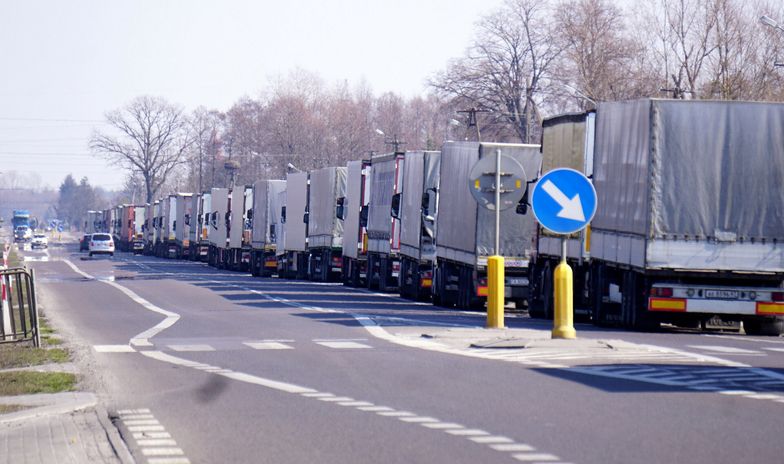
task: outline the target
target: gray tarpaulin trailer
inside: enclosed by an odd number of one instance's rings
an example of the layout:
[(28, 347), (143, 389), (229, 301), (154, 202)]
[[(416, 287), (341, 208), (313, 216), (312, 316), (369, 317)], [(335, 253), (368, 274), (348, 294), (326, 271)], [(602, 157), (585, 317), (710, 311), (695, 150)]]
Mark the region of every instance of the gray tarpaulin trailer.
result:
[[(593, 174), (595, 112), (558, 115), (543, 121), (542, 138), (542, 174), (557, 168), (569, 168), (583, 173), (590, 179)], [(536, 318), (553, 318), (553, 273), (561, 258), (561, 236), (553, 234), (538, 226), (537, 254), (530, 264), (529, 302), (528, 307), (530, 316)], [(590, 317), (590, 295), (585, 290), (589, 284), (590, 251), (589, 246), (590, 227), (567, 237), (567, 260), (573, 271), (574, 313), (583, 317)]]
[[(483, 306), (487, 291), (487, 258), (494, 253), (494, 237), (495, 213), (479, 206), (470, 193), (469, 184), (469, 172), (478, 160), (486, 156), (495, 156), (496, 150), (517, 160), (524, 168), (528, 181), (538, 177), (541, 163), (541, 154), (538, 145), (504, 144), (469, 142), (448, 142), (443, 145), (441, 153), (440, 186), (436, 238), (437, 250), (437, 265), (433, 293), (434, 303), (465, 308)], [(528, 265), (535, 248), (536, 226), (534, 215), (530, 213), (521, 215), (513, 208), (501, 211), (500, 253), (505, 259), (505, 294), (507, 299), (514, 300), (518, 307), (528, 298)]]
[(281, 277), (305, 279), (307, 275), (308, 256), (307, 251), (308, 247), (307, 236), (308, 227), (306, 216), (309, 204), (309, 175), (306, 171), (287, 174), (286, 197), (286, 230), (284, 244), (285, 254), (280, 257), (278, 263), (278, 273)]
[(431, 296), (433, 273), (436, 256), (436, 247), (435, 243), (441, 155), (439, 151), (425, 151), (423, 152), (407, 152), (405, 159), (402, 193), (400, 205), (400, 222), (401, 226), (400, 243), (401, 266), (400, 271), (400, 295), (405, 298), (418, 299), (425, 299)]
[(281, 200), (280, 193), (284, 191), (286, 186), (286, 180), (262, 180), (253, 184), (253, 207), (251, 217), (251, 257), (250, 270), (253, 275), (267, 277), (273, 275), (277, 269), (276, 251), (277, 245), (277, 234), (279, 233), (280, 223)]
[(229, 200), (230, 190), (227, 188), (211, 188), (211, 199), (208, 228), (208, 239), (209, 243), (208, 262), (210, 266), (218, 267), (221, 263), (221, 258), (223, 251), (228, 247), (229, 211)]
[(285, 277), (281, 269), (280, 263), (285, 260), (286, 253), (285, 248), (286, 226), (286, 221), (287, 183), (284, 181), (283, 189), (277, 194), (279, 209), (278, 222), (276, 226), (276, 230), (274, 242), (275, 248), (275, 262), (277, 267), (278, 277)]
[(398, 218), (393, 216), (393, 202), (398, 204), (394, 207), (396, 216), (399, 205), (405, 154), (397, 152), (389, 154), (379, 155), (371, 157), (371, 191), (367, 226), (368, 238), (368, 271), (367, 282), (368, 288), (384, 291), (393, 291), (398, 288), (399, 278), (400, 222)]
[(192, 207), (192, 194), (188, 193), (178, 193), (169, 198), (174, 198), (174, 204), (172, 205), (171, 216), (172, 216), (171, 225), (170, 239), (168, 247), (168, 256), (173, 258), (180, 259), (188, 255), (190, 250), (189, 247), (190, 219)]
[(240, 186), (235, 186), (230, 195), (229, 210), (229, 244), (222, 258), (222, 265), (228, 269), (245, 272), (249, 270), (251, 258), (251, 226), (250, 217), (253, 206), (253, 193), (252, 186)]
[(342, 214), (344, 225), (343, 248), (342, 253), (343, 257), (342, 272), (344, 285), (358, 287), (366, 284), (367, 262), (367, 231), (368, 209), (371, 182), (370, 175), (370, 160), (357, 160), (347, 162), (346, 194), (342, 202)]
[(647, 99), (627, 102), (602, 103), (597, 106), (594, 163), (594, 183), (598, 197), (598, 209), (591, 228), (591, 276), (594, 305), (593, 316), (598, 323), (617, 323), (630, 327), (649, 327), (663, 321), (699, 325), (718, 314), (722, 320), (742, 321), (747, 333), (781, 333), (784, 310), (784, 187), (784, 104), (741, 102), (663, 100)]
[(345, 197), (347, 171), (345, 167), (328, 167), (310, 171), (310, 204), (308, 218), (308, 242), (309, 264), (308, 274), (312, 280), (321, 281), (339, 280), (342, 268), (342, 254), (344, 225), (342, 220), (337, 216), (338, 199)]
[(209, 228), (211, 212), (211, 192), (204, 192), (193, 197), (193, 208), (191, 214), (191, 220), (190, 235), (191, 239), (190, 246), (191, 252), (190, 259), (205, 262), (208, 260), (209, 250)]

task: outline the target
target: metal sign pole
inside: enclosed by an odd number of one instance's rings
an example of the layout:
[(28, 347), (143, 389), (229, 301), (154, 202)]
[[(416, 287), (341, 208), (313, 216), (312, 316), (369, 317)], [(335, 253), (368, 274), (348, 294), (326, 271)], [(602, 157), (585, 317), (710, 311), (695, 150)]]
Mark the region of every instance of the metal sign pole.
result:
[(501, 150), (497, 148), (496, 153), (495, 185), (495, 231), (494, 254), (497, 255), (501, 255), (500, 248), (500, 208), (501, 202), (500, 198), (501, 194)]
[(496, 152), (494, 195), (495, 231), (494, 256), (488, 258), (487, 268), (488, 276), (487, 320), (486, 325), (487, 328), (504, 328), (504, 302), (505, 278), (504, 274), (505, 268), (504, 258), (501, 256), (500, 245), (500, 222), (501, 200), (501, 151), (499, 148)]

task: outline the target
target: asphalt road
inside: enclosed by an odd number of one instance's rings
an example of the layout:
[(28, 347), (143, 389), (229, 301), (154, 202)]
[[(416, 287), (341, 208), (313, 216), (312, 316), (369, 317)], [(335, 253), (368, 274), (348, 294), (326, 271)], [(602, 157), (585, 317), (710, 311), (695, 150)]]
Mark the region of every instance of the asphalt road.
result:
[[(421, 330), (483, 326), (483, 315), (446, 310), (331, 284), (259, 278), (212, 269), (203, 264), (123, 254), (87, 260), (72, 246), (23, 252), (27, 263), (36, 269), (39, 292), (47, 314), (77, 341), (90, 385), (100, 393), (138, 462), (246, 463), (469, 463), (542, 462), (565, 463), (771, 463), (783, 461), (784, 339), (670, 330), (654, 333), (635, 333), (576, 325), (581, 338), (614, 339), (669, 348), (693, 355), (695, 361), (661, 362), (647, 358), (614, 363), (541, 368), (397, 343), (392, 335), (398, 329)], [(510, 327), (545, 328), (548, 323), (521, 316), (507, 318)], [(697, 361), (700, 355), (715, 361)]]

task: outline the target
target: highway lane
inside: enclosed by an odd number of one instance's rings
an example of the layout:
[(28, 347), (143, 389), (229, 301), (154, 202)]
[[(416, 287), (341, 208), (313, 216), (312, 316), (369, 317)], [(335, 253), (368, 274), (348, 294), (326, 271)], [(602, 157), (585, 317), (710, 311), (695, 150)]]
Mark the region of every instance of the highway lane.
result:
[[(177, 322), (151, 339), (154, 347), (136, 347), (133, 353), (90, 353), (97, 373), (103, 373), (102, 392), (112, 410), (148, 408), (175, 439), (191, 462), (514, 462), (519, 459), (546, 462), (773, 462), (782, 452), (776, 424), (781, 404), (564, 370), (523, 368), (496, 361), (469, 358), (401, 346), (375, 338), (350, 315), (327, 311), (344, 307), (346, 298), (363, 314), (398, 317), (397, 323), (481, 325), (481, 316), (444, 311), (329, 285), (260, 279), (215, 270), (202, 265), (120, 255), (114, 259), (80, 260), (78, 254), (53, 249), (49, 261), (30, 261), (37, 268), (48, 309), (70, 325), (84, 346), (128, 344), (131, 338), (163, 319), (99, 279), (115, 281), (156, 306), (181, 315)], [(676, 346), (686, 346), (680, 338), (708, 339), (696, 334), (630, 334), (613, 330), (613, 338), (670, 340)], [(66, 259), (98, 280), (85, 280), (59, 259)], [(721, 338), (709, 344), (731, 346), (745, 341)], [(509, 325), (542, 324), (517, 317)], [(204, 366), (231, 371), (223, 374), (198, 369)], [(585, 331), (585, 336), (606, 336), (606, 331)], [(283, 389), (270, 387), (270, 381), (283, 382)], [(256, 349), (246, 344), (256, 342), (269, 349)], [(292, 385), (309, 391), (291, 393)], [(366, 412), (360, 408), (391, 408)], [(142, 453), (129, 439), (136, 456)]]

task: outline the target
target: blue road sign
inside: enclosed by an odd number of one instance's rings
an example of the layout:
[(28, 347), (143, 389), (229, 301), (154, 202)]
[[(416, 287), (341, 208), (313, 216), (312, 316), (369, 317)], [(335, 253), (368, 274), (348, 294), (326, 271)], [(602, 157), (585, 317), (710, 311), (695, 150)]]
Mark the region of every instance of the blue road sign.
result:
[(60, 224), (57, 228), (58, 232), (63, 232), (63, 226), (61, 225)]
[(581, 173), (575, 170), (566, 168), (560, 168), (548, 172), (539, 179), (533, 190), (531, 197), (532, 209), (536, 218), (543, 227), (557, 234), (571, 234), (584, 228), (592, 220), (597, 208), (597, 198), (595, 190), (591, 182)]

